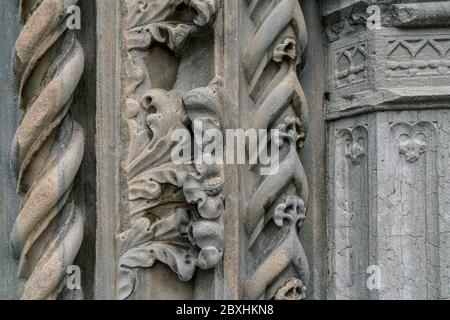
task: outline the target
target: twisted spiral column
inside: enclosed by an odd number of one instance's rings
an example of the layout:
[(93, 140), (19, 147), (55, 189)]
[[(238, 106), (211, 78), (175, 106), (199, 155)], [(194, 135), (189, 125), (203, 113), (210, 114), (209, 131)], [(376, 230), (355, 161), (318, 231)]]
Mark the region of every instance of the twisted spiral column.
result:
[(83, 216), (80, 210), (76, 207), (72, 198), (72, 184), (81, 164), (84, 151), (84, 137), (82, 128), (72, 117), (70, 111), (74, 93), (83, 73), (84, 52), (73, 31), (67, 29), (67, 9), (78, 0), (24, 0), (20, 2), (23, 28), (17, 40), (13, 55), (13, 63), (20, 108), (23, 112), (23, 117), (12, 144), (12, 169), (16, 177), (18, 192), (23, 195), (21, 208), (11, 234), (12, 253), (19, 263), (19, 278), (24, 280), (22, 299), (56, 299), (63, 289), (62, 281), (66, 274), (67, 267), (73, 263), (81, 244), (83, 235)]
[[(244, 69), (249, 85), (249, 94), (256, 103), (246, 127), (256, 129), (279, 129), (280, 137), (278, 144), (283, 152), (278, 172), (271, 176), (261, 177), (251, 193), (251, 197), (245, 211), (245, 225), (250, 241), (249, 248), (257, 259), (256, 268), (251, 274), (245, 284), (245, 296), (250, 299), (300, 299), (304, 298), (309, 276), (309, 270), (306, 255), (298, 237), (299, 230), (305, 219), (309, 193), (306, 175), (298, 152), (303, 146), (308, 124), (308, 109), (306, 99), (299, 80), (298, 71), (304, 68), (308, 39), (303, 13), (298, 0), (247, 0), (248, 8), (256, 27), (256, 31), (244, 56)], [(266, 227), (268, 214), (279, 229), (273, 239), (270, 248), (255, 245)], [(291, 265), (297, 275), (293, 278), (281, 279)], [(295, 187), (294, 194), (290, 185)]]

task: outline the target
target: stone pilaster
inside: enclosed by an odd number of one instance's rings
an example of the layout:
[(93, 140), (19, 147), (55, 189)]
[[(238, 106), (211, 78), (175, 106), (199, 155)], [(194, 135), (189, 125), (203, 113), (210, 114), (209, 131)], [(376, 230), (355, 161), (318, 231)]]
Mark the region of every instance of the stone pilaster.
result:
[[(449, 298), (449, 244), (448, 233), (450, 226), (447, 204), (450, 193), (448, 165), (450, 160), (447, 151), (449, 147), (450, 49), (449, 8), (448, 3), (425, 2), (396, 4), (392, 1), (378, 1), (378, 8), (366, 11), (373, 1), (322, 1), (328, 48), (328, 74), (325, 112), (328, 125), (328, 197), (329, 201), (328, 222), (329, 265), (328, 296), (333, 299), (424, 299)], [(380, 288), (374, 288), (368, 289), (367, 280), (373, 278), (380, 275)], [(371, 24), (379, 11), (380, 26), (374, 29)]]

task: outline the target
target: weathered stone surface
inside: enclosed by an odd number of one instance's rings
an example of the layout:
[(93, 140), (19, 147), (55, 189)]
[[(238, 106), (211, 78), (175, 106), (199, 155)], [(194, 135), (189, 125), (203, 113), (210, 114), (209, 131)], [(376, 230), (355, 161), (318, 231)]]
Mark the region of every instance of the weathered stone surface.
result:
[[(5, 252), (9, 255), (3, 260), (5, 266), (16, 257), (18, 263), (14, 278), (17, 290), (1, 286), (8, 298), (38, 299), (62, 297), (81, 297), (81, 290), (70, 291), (65, 289), (66, 272), (71, 264), (78, 263), (86, 276), (82, 281), (86, 297), (93, 297), (91, 284), (92, 278), (88, 271), (92, 272), (94, 264), (83, 259), (88, 255), (92, 257), (94, 250), (86, 244), (81, 248), (82, 236), (86, 233), (91, 240), (95, 225), (84, 225), (82, 221), (95, 222), (94, 210), (95, 194), (88, 191), (95, 186), (95, 176), (85, 173), (93, 172), (92, 142), (93, 122), (86, 114), (84, 108), (91, 109), (90, 116), (95, 116), (95, 108), (90, 108), (95, 92), (89, 89), (90, 78), (83, 75), (86, 60), (82, 46), (64, 20), (67, 15), (67, 8), (75, 2), (44, 1), (31, 8), (27, 2), (22, 2), (15, 12), (14, 19), (19, 22), (19, 11), (24, 25), (14, 44), (5, 50), (12, 58), (5, 73), (14, 85), (7, 94), (20, 99), (8, 105), (12, 111), (16, 106), (18, 122), (14, 139), (7, 141), (12, 147), (1, 149), (7, 160), (1, 168), (9, 171), (3, 177), (16, 180), (17, 188), (5, 188), (5, 194), (13, 194), (16, 190), (24, 196), (21, 207), (10, 213), (10, 218), (16, 220), (14, 225), (4, 224), (10, 229), (1, 232), (12, 236), (5, 243)], [(90, 55), (95, 49), (94, 42), (86, 36), (92, 27), (86, 24), (86, 29), (78, 35), (89, 47), (87, 51)], [(87, 139), (91, 143), (86, 149), (86, 163), (80, 167), (85, 148), (83, 131), (92, 136)], [(88, 11), (91, 7), (89, 3), (81, 1), (77, 4)], [(88, 59), (87, 75), (92, 76), (92, 65)], [(85, 18), (92, 18), (89, 12)]]
[(450, 24), (449, 20), (450, 16), (450, 4), (446, 1), (433, 1), (431, 2), (397, 4), (393, 5), (392, 20), (392, 24), (397, 27), (432, 27), (449, 26)]
[[(328, 297), (334, 299), (448, 299), (448, 252), (447, 235), (448, 222), (445, 216), (446, 183), (448, 172), (438, 169), (446, 163), (448, 143), (446, 139), (449, 70), (447, 64), (449, 49), (447, 23), (443, 22), (447, 13), (448, 2), (380, 2), (381, 24), (379, 28), (368, 28), (368, 15), (361, 1), (350, 1), (344, 5), (329, 7), (325, 13), (328, 30), (336, 30), (328, 40), (328, 98), (325, 105), (328, 124), (328, 150), (329, 260)], [(356, 12), (366, 15), (357, 28), (349, 22)], [(340, 20), (342, 28), (337, 29)]]
[(2, 102), (0, 106), (2, 116), (0, 120), (0, 189), (0, 261), (1, 265), (0, 270), (0, 299), (13, 299), (18, 297), (20, 293), (20, 285), (17, 279), (17, 268), (15, 263), (10, 254), (10, 248), (9, 235), (15, 220), (16, 215), (19, 209), (19, 198), (15, 191), (15, 183), (10, 170), (10, 160), (9, 151), (14, 134), (19, 121), (19, 111), (17, 107), (17, 96), (13, 84), (13, 74), (7, 71), (11, 68), (11, 53), (20, 30), (19, 22), (17, 18), (18, 10), (17, 4), (12, 2), (4, 2), (1, 4), (0, 23), (0, 32), (3, 40), (0, 47), (0, 55), (2, 63), (2, 72), (0, 72), (0, 98)]
[[(449, 272), (449, 160), (450, 1), (392, 0), (69, 0), (0, 1), (2, 42), (0, 46), (1, 116), (0, 123), (0, 299), (214, 299), (450, 299)], [(231, 142), (227, 129), (277, 129), (280, 135), (267, 139), (258, 153), (253, 151), (251, 138)], [(219, 139), (226, 147), (244, 145), (247, 164), (209, 163), (217, 152), (208, 144)], [(264, 154), (279, 148), (279, 170), (265, 174)], [(80, 7), (81, 30), (71, 30), (67, 24), (72, 4)], [(81, 270), (81, 290), (70, 288), (69, 275)], [(173, 138), (181, 129), (193, 143), (188, 149), (186, 140)], [(205, 141), (193, 139), (211, 129), (215, 133)], [(190, 155), (179, 163), (173, 157), (182, 150)]]

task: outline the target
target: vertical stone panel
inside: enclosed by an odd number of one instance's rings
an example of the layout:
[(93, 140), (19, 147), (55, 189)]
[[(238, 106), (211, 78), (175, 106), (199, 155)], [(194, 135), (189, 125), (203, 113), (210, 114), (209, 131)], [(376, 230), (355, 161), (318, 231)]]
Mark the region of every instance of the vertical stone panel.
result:
[(97, 108), (96, 125), (96, 146), (97, 172), (96, 233), (95, 295), (95, 299), (116, 299), (116, 265), (115, 236), (120, 225), (121, 191), (120, 166), (122, 145), (120, 139), (120, 98), (121, 78), (120, 29), (120, 0), (105, 1), (99, 0), (95, 2), (97, 7), (97, 36), (98, 42), (96, 59), (97, 65), (96, 104)]
[(438, 178), (437, 191), (439, 199), (437, 203), (438, 225), (439, 235), (432, 235), (437, 238), (439, 242), (439, 256), (438, 265), (432, 266), (440, 272), (437, 277), (439, 288), (439, 299), (450, 299), (450, 240), (449, 236), (450, 226), (450, 210), (449, 206), (450, 202), (450, 173), (448, 169), (450, 164), (450, 155), (448, 151), (450, 148), (450, 138), (448, 129), (450, 126), (450, 112), (447, 110), (443, 110), (437, 114), (437, 119), (433, 118), (431, 119), (437, 123), (437, 140), (436, 157), (437, 161), (436, 168), (436, 173)]
[(404, 112), (395, 114), (391, 113), (378, 115), (378, 140), (385, 148), (379, 149), (378, 168), (378, 237), (379, 241), (378, 254), (378, 263), (382, 271), (382, 289), (380, 293), (380, 299), (436, 299), (440, 297), (440, 260), (439, 199), (438, 187), (441, 179), (437, 174), (438, 157), (437, 144), (439, 131), (438, 112), (434, 115), (430, 112)]
[[(323, 10), (328, 47), (328, 93), (325, 105), (325, 116), (328, 121), (329, 153), (329, 171), (328, 191), (330, 206), (329, 217), (329, 275), (330, 285), (328, 294), (329, 298), (412, 299), (435, 299), (448, 297), (448, 218), (446, 214), (449, 188), (447, 183), (448, 173), (442, 168), (448, 165), (447, 142), (448, 112), (450, 91), (448, 85), (450, 79), (448, 56), (450, 48), (448, 22), (442, 17), (448, 15), (446, 2), (415, 1), (411, 3), (393, 4), (390, 0), (376, 3), (380, 10), (368, 10), (369, 1), (325, 1)], [(348, 136), (359, 124), (367, 127), (367, 175), (361, 179), (361, 170), (347, 159), (341, 150), (340, 129)], [(341, 233), (340, 223), (348, 225), (345, 215), (350, 208), (364, 218), (362, 238), (358, 240), (365, 264), (373, 274), (365, 274), (364, 267), (357, 271), (360, 291), (356, 293), (351, 281), (355, 263), (350, 248), (354, 248), (350, 240), (354, 234), (347, 229)], [(380, 27), (374, 27), (370, 22), (376, 12), (380, 13)], [(379, 288), (374, 280), (381, 279)], [(361, 220), (351, 221), (361, 226)], [(366, 206), (358, 205), (363, 200)]]
[(336, 299), (366, 299), (370, 297), (366, 285), (365, 272), (369, 265), (369, 256), (370, 252), (369, 241), (369, 187), (368, 140), (367, 121), (359, 117), (356, 121), (342, 120), (332, 127), (333, 132), (332, 137), (333, 155), (330, 159), (330, 171), (333, 176), (333, 199), (330, 203), (329, 230), (329, 247), (333, 249), (331, 258), (334, 272), (330, 275), (330, 290)]

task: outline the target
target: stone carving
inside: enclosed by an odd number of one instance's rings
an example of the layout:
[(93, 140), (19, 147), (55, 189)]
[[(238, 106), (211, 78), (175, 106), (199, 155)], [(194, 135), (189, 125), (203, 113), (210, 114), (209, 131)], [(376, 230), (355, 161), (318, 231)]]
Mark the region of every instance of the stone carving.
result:
[[(442, 134), (446, 135), (439, 129), (442, 123), (443, 113), (437, 115), (430, 122), (429, 112), (404, 112), (400, 114), (392, 114), (392, 124), (389, 130), (381, 137), (387, 143), (383, 146), (388, 148), (383, 160), (390, 165), (379, 175), (382, 186), (378, 192), (380, 199), (378, 206), (380, 207), (378, 227), (379, 247), (378, 259), (380, 267), (386, 274), (383, 278), (382, 287), (379, 293), (381, 299), (438, 299), (446, 289), (442, 290), (441, 283), (442, 258), (449, 253), (442, 248), (445, 238), (442, 234), (446, 228), (446, 223), (442, 223), (442, 212), (446, 209), (440, 207), (446, 202), (439, 199), (441, 191), (440, 181), (435, 179), (440, 166), (445, 166), (446, 160), (442, 162), (442, 153), (436, 151), (437, 137)], [(409, 266), (404, 268), (399, 266)]]
[(424, 39), (416, 39), (390, 40), (387, 49), (387, 75), (390, 77), (406, 77), (429, 76), (450, 76), (450, 39), (443, 37), (442, 38)]
[(158, 261), (166, 264), (176, 273), (181, 281), (188, 281), (193, 277), (196, 266), (193, 256), (195, 252), (190, 252), (188, 243), (186, 242), (189, 219), (189, 215), (186, 209), (178, 209), (176, 213), (151, 223), (150, 219), (142, 218), (131, 227), (133, 228), (117, 236), (117, 248), (119, 252), (119, 267), (117, 297), (119, 299), (125, 299), (129, 297), (134, 290), (136, 278), (135, 272), (135, 268), (151, 267)]
[(335, 61), (335, 88), (338, 89), (354, 85), (360, 83), (367, 81), (367, 46), (365, 42), (361, 43), (345, 47), (345, 48), (334, 51)]
[[(292, 0), (248, 2), (256, 26), (256, 31), (248, 46), (243, 62), (245, 72), (249, 85), (249, 94), (256, 103), (247, 127), (258, 129), (278, 129), (281, 137), (276, 141), (284, 156), (281, 160), (278, 172), (271, 176), (260, 176), (260, 182), (250, 191), (251, 195), (245, 210), (245, 224), (249, 239), (249, 248), (255, 259), (254, 267), (245, 284), (245, 297), (251, 299), (265, 298), (270, 299), (300, 299), (304, 297), (309, 278), (308, 262), (303, 247), (298, 238), (298, 232), (305, 219), (309, 193), (305, 172), (297, 151), (302, 148), (308, 123), (308, 106), (296, 70), (304, 67), (308, 39), (303, 13), (298, 1)], [(279, 229), (266, 246), (255, 245), (263, 240), (264, 229), (269, 227), (270, 221)], [(286, 279), (286, 273), (292, 266), (296, 277)], [(276, 66), (276, 73), (267, 72), (271, 65)], [(290, 188), (293, 185), (296, 190), (293, 194)], [(272, 215), (272, 219), (267, 219), (267, 214)]]
[(450, 4), (446, 1), (429, 1), (422, 3), (408, 3), (394, 4), (392, 7), (392, 25), (399, 27), (427, 27), (431, 26), (435, 27), (442, 26), (449, 26), (450, 10)]
[[(145, 45), (135, 46), (141, 48), (148, 47), (155, 41), (166, 45), (173, 49), (178, 48), (193, 34), (203, 32), (202, 28), (212, 24), (218, 11), (218, 2), (214, 0), (160, 0), (156, 1), (146, 0), (134, 0), (128, 2), (128, 13), (130, 17), (128, 21), (128, 29), (129, 37), (127, 43), (140, 43)], [(189, 23), (175, 23), (168, 18), (183, 4), (187, 6), (190, 14), (193, 21)]]
[[(222, 167), (211, 161), (213, 155), (207, 154), (201, 157), (196, 154), (183, 163), (175, 163), (172, 158), (173, 153), (186, 147), (189, 141), (185, 140), (178, 142), (172, 141), (172, 134), (179, 129), (195, 131), (195, 124), (201, 124), (203, 129), (215, 129), (221, 132), (221, 91), (222, 83), (219, 78), (213, 79), (208, 87), (195, 89), (185, 93), (173, 89), (174, 79), (164, 79), (165, 71), (158, 75), (152, 74), (146, 62), (146, 55), (156, 46), (168, 48), (176, 56), (188, 42), (189, 38), (203, 36), (215, 21), (219, 5), (218, 0), (166, 0), (162, 1), (128, 1), (127, 28), (124, 35), (127, 52), (127, 59), (125, 68), (126, 78), (124, 87), (126, 118), (128, 129), (128, 156), (125, 167), (128, 186), (130, 221), (132, 227), (117, 236), (119, 268), (117, 298), (126, 300), (134, 291), (136, 280), (136, 268), (150, 268), (158, 261), (167, 265), (178, 275), (181, 281), (191, 281), (197, 267), (205, 270), (214, 268), (221, 262), (224, 248), (222, 218), (224, 210), (222, 190), (224, 183)], [(175, 57), (167, 67), (176, 76), (178, 66)], [(196, 139), (192, 139), (195, 145), (194, 150), (204, 150), (205, 144), (199, 145)]]
[[(445, 183), (447, 162), (448, 90), (450, 39), (448, 35), (450, 1), (356, 1), (321, 1), (325, 32), (329, 36), (328, 43), (330, 80), (325, 96), (328, 142), (328, 195), (327, 230), (328, 276), (327, 295), (329, 299), (441, 299), (448, 296), (447, 265), (446, 237), (447, 223), (443, 217), (448, 187)], [(365, 83), (338, 91), (337, 81), (339, 73), (334, 53), (351, 46), (366, 43), (367, 78)], [(374, 10), (371, 19), (361, 19), (361, 23), (354, 23), (354, 12), (363, 14), (374, 4), (380, 8), (380, 17)], [(363, 20), (381, 22), (380, 28)]]
[(325, 16), (324, 15), (325, 31), (329, 42), (333, 42), (345, 38), (351, 38), (353, 34), (371, 31), (367, 27), (369, 19), (371, 15), (367, 10), (370, 5), (377, 5), (380, 9), (380, 21), (382, 27), (413, 28), (434, 27), (442, 27), (449, 26), (450, 6), (446, 1), (428, 1), (422, 2), (416, 1), (397, 3), (393, 3), (394, 1), (379, 1), (375, 2), (366, 0), (345, 1), (323, 1), (326, 7), (329, 3), (330, 8), (324, 8)]
[[(339, 9), (324, 16), (325, 29), (325, 33), (330, 43), (339, 40), (351, 37), (352, 34), (360, 32), (364, 32), (368, 30), (367, 26), (367, 22), (370, 15), (366, 9), (372, 4), (365, 0), (360, 0), (358, 1), (354, 1), (341, 5), (340, 2), (334, 2), (331, 6), (336, 5)], [(390, 15), (386, 14), (384, 10), (385, 4), (381, 3), (376, 4), (381, 8), (382, 12), (381, 18), (382, 24), (386, 24), (386, 20), (390, 19)]]
[(330, 260), (337, 270), (329, 275), (336, 299), (369, 299), (369, 293), (366, 282), (366, 270), (369, 265), (369, 211), (368, 200), (369, 187), (368, 154), (367, 150), (368, 144), (368, 132), (366, 126), (360, 125), (351, 128), (346, 127), (336, 130), (335, 141), (334, 161), (332, 161), (334, 178), (332, 209), (330, 214), (329, 233), (333, 255)]
[[(171, 184), (179, 188), (183, 185), (187, 173), (181, 170), (179, 166), (171, 163), (171, 149), (177, 145), (171, 139), (172, 131), (179, 129), (186, 129), (187, 116), (183, 105), (181, 93), (169, 92), (159, 89), (153, 89), (144, 94), (141, 104), (137, 104), (135, 114), (128, 120), (131, 139), (129, 147), (129, 160), (126, 167), (128, 178), (128, 183), (131, 219), (132, 223), (141, 217), (143, 212), (165, 200), (161, 184)], [(135, 101), (127, 99), (127, 108), (134, 108)], [(143, 113), (144, 123), (139, 123), (137, 117)]]
[[(158, 136), (164, 131), (152, 130), (155, 147), (147, 148), (153, 152), (142, 159), (152, 164), (153, 168), (147, 168), (129, 181), (130, 209), (136, 221), (131, 229), (117, 236), (119, 258), (118, 299), (125, 299), (133, 292), (135, 277), (133, 268), (144, 267), (152, 267), (156, 261), (164, 263), (177, 273), (181, 281), (191, 281), (197, 267), (205, 270), (213, 268), (220, 263), (223, 253), (223, 228), (221, 220), (224, 210), (222, 191), (224, 180), (221, 166), (214, 164), (206, 154), (200, 164), (195, 161), (184, 164), (175, 164), (171, 162), (161, 162), (173, 148), (164, 148), (166, 135)], [(184, 100), (175, 100), (185, 106), (190, 121), (200, 120), (206, 124), (219, 123), (218, 117), (213, 117), (214, 113), (220, 106), (210, 102), (215, 100), (214, 94), (218, 93), (220, 81), (215, 79), (208, 88), (196, 89), (186, 94)], [(169, 104), (174, 100), (163, 100), (160, 106), (157, 95), (153, 95), (152, 106), (156, 109), (155, 118), (148, 116), (147, 123), (149, 128), (158, 128), (157, 124), (173, 121), (176, 113), (172, 112)], [(169, 112), (161, 116), (158, 112), (166, 107)], [(164, 98), (171, 93), (158, 91)], [(149, 95), (145, 95), (144, 100), (148, 99)], [(133, 165), (128, 172), (133, 172)]]
[(287, 280), (285, 285), (278, 290), (276, 296), (275, 295), (275, 300), (290, 300), (294, 301), (298, 300), (302, 300), (306, 298), (306, 288), (301, 281), (301, 280), (293, 278), (291, 278)]
[[(224, 180), (222, 165), (216, 163), (211, 154), (207, 153), (206, 146), (207, 140), (201, 144), (195, 139), (196, 148), (202, 151), (201, 162), (198, 162), (200, 156), (194, 156), (194, 165), (188, 165), (188, 174), (183, 186), (183, 192), (187, 202), (196, 206), (196, 215), (190, 219), (191, 225), (189, 231), (189, 241), (200, 250), (197, 259), (197, 266), (204, 270), (212, 269), (218, 265), (222, 259), (224, 247), (222, 218), (224, 211), (224, 198), (223, 194)], [(202, 136), (207, 129), (214, 129), (221, 134), (221, 92), (222, 82), (218, 77), (211, 81), (209, 86), (205, 88), (195, 89), (187, 93), (183, 99), (188, 116), (194, 126), (201, 123), (203, 129)]]
[(395, 136), (395, 140), (397, 141), (400, 155), (402, 155), (408, 163), (416, 163), (419, 159), (421, 155), (427, 151), (427, 145), (426, 136), (421, 132), (420, 128), (424, 126), (424, 123), (420, 123), (417, 125), (412, 125), (405, 123), (397, 123), (391, 128), (392, 132)]
[(19, 262), (19, 277), (24, 280), (22, 299), (55, 299), (60, 296), (65, 286), (61, 285), (66, 274), (67, 267), (72, 265), (80, 247), (83, 236), (83, 213), (75, 206), (72, 194), (72, 184), (82, 161), (84, 149), (83, 130), (70, 113), (73, 95), (82, 75), (84, 66), (84, 55), (83, 50), (73, 31), (66, 29), (67, 8), (78, 1), (41, 0), (32, 9), (21, 0), (21, 14), (24, 25), (16, 43), (13, 56), (14, 71), (20, 108), (24, 113), (19, 127), (16, 132), (12, 147), (12, 168), (17, 180), (17, 190), (24, 195), (20, 211), (11, 234), (11, 243), (13, 255)]
[(351, 160), (352, 164), (358, 164), (363, 157), (366, 156), (367, 131), (364, 127), (357, 127), (350, 130), (348, 129), (340, 130), (340, 136), (345, 139), (345, 157)]

